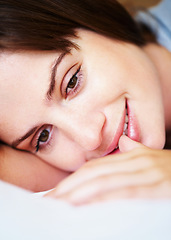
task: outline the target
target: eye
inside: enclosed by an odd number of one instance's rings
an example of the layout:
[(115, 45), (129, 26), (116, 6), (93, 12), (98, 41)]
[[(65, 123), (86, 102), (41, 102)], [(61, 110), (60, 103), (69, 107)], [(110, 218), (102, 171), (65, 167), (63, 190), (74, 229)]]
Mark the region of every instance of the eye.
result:
[[(64, 78), (67, 79), (69, 79), (67, 84), (65, 85), (67, 85), (65, 89), (65, 98), (69, 97), (67, 96), (72, 96), (79, 92), (80, 89), (82, 85), (81, 86), (82, 82), (82, 74), (80, 68), (80, 66), (76, 71), (71, 77), (67, 76)], [(65, 82), (67, 80), (64, 80), (64, 81)], [(73, 71), (72, 69), (71, 72)], [(69, 75), (72, 73), (68, 74)]]
[(72, 89), (76, 86), (78, 79), (77, 75), (76, 74), (74, 75), (73, 76), (69, 82), (67, 86), (66, 92), (68, 93), (68, 89)]
[(48, 140), (49, 136), (49, 131), (45, 129), (41, 132), (41, 133), (38, 140), (40, 142), (46, 142)]
[(37, 153), (38, 152), (40, 148), (41, 146), (41, 148), (45, 148), (49, 143), (51, 139), (52, 126), (43, 126), (38, 132), (35, 138), (35, 145), (34, 143), (35, 147)]

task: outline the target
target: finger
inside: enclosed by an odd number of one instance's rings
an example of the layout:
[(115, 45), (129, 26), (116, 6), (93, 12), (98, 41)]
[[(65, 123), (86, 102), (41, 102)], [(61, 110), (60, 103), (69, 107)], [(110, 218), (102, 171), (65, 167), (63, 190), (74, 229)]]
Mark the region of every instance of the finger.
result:
[(169, 192), (168, 189), (168, 183), (167, 182), (163, 182), (159, 184), (154, 184), (143, 186), (136, 186), (123, 188), (113, 191), (108, 191), (107, 193), (99, 195), (96, 197), (92, 199), (90, 199), (84, 202), (83, 204), (88, 204), (92, 203), (103, 202), (121, 199), (170, 199), (171, 197), (171, 189)]
[[(129, 154), (125, 153), (125, 161), (113, 161), (113, 155), (107, 157), (106, 160), (102, 161), (92, 161), (87, 163), (82, 167), (74, 173), (69, 176), (59, 183), (55, 189), (56, 195), (60, 195), (65, 193), (71, 190), (81, 184), (88, 181), (93, 181), (93, 179), (103, 176), (108, 175), (114, 175), (131, 173), (133, 174), (138, 171), (141, 171), (154, 167), (154, 162), (149, 159), (145, 156), (137, 156), (137, 154)], [(121, 154), (117, 156), (120, 158)]]
[(112, 175), (101, 176), (92, 180), (93, 181), (87, 181), (79, 185), (78, 185), (70, 191), (64, 193), (64, 194), (60, 195), (56, 194), (54, 190), (51, 194), (48, 195), (48, 196), (57, 198), (62, 199), (76, 205), (82, 204), (88, 201), (90, 201), (100, 196), (109, 192), (116, 191), (123, 188), (136, 187), (136, 188), (141, 187), (147, 185), (156, 184), (163, 181), (163, 175), (158, 172), (159, 171), (153, 170), (152, 171), (148, 171), (140, 173), (119, 175), (115, 175), (111, 174)]
[(146, 146), (145, 146), (139, 142), (137, 142), (131, 139), (125, 135), (122, 135), (119, 140), (119, 148), (122, 153), (125, 152), (131, 151), (132, 150), (136, 148), (146, 148)]

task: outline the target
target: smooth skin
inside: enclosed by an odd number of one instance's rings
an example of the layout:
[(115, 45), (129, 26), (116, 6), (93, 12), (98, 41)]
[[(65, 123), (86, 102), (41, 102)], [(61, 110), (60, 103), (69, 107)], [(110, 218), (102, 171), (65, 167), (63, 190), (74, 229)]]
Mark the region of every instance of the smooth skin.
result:
[(59, 170), (43, 161), (36, 156), (27, 152), (16, 150), (6, 145), (0, 145), (0, 179), (23, 188), (34, 192), (45, 191), (52, 188), (56, 186), (56, 184), (69, 175), (69, 173)]
[[(153, 52), (153, 47), (139, 48), (130, 44), (120, 43), (91, 32), (78, 30), (79, 39), (72, 39), (79, 45), (80, 49), (72, 49), (57, 69), (55, 90), (50, 98), (46, 98), (51, 70), (61, 53), (49, 52), (46, 55), (42, 52), (18, 52), (10, 53), (5, 52), (1, 54), (0, 73), (0, 80), (2, 84), (0, 106), (2, 115), (0, 127), (2, 140), (10, 145), (20, 138), (31, 128), (36, 127), (36, 131), (16, 147), (31, 152), (30, 157), (41, 159), (56, 169), (56, 173), (61, 170), (62, 177), (56, 183), (69, 174), (75, 172), (60, 185), (50, 195), (55, 197), (59, 196), (58, 189), (67, 188), (67, 193), (62, 198), (78, 204), (87, 201), (86, 199), (74, 201), (72, 196), (75, 194), (74, 179), (79, 186), (81, 179), (85, 180), (86, 190), (82, 185), (81, 190), (92, 202), (92, 199), (99, 201), (101, 195), (105, 196), (114, 194), (116, 190), (111, 188), (107, 195), (106, 188), (108, 180), (111, 187), (115, 182), (128, 192), (133, 182), (137, 184), (135, 193), (144, 184), (152, 186), (152, 182), (161, 181), (161, 176), (168, 175), (168, 156), (170, 159), (170, 151), (156, 150), (163, 148), (165, 140), (165, 133), (164, 110), (166, 114), (167, 122), (170, 122), (163, 99), (162, 93), (169, 90), (162, 87), (166, 82), (169, 69), (162, 72), (159, 63), (153, 60), (153, 56), (160, 53), (160, 60), (170, 59), (169, 53), (158, 48)], [(125, 110), (125, 101), (128, 101), (134, 121), (137, 126), (140, 143), (132, 148), (142, 148), (141, 151), (127, 149), (131, 140), (120, 141), (120, 149), (123, 154), (103, 156), (113, 140)], [(52, 140), (43, 141), (39, 142), (39, 149), (37, 149), (37, 141), (45, 128), (49, 133), (49, 137), (53, 136)], [(127, 162), (134, 167), (129, 175), (132, 180), (128, 181), (127, 173), (123, 173)], [(152, 152), (161, 153), (156, 155), (160, 160), (162, 155), (163, 164), (159, 171), (158, 163), (154, 159)], [(74, 74), (81, 81), (72, 88), (69, 83)], [(96, 194), (99, 190), (99, 183), (104, 181), (105, 170), (110, 173), (101, 189), (101, 194)], [(43, 179), (37, 182), (37, 191), (42, 191), (42, 183), (47, 182)], [(120, 166), (117, 174), (125, 175), (125, 181), (121, 178), (115, 178), (118, 162)], [(54, 187), (54, 178), (49, 173), (48, 186)], [(162, 172), (158, 174), (151, 174), (150, 170), (154, 163), (154, 172)], [(141, 175), (134, 174), (138, 170), (143, 170)], [(149, 163), (136, 164), (146, 159)], [(149, 197), (149, 191), (144, 191), (144, 196)], [(152, 179), (146, 177), (146, 171), (151, 175)], [(92, 176), (92, 180), (87, 183), (88, 176)], [(143, 146), (145, 145), (154, 149), (152, 150)], [(39, 172), (43, 177), (44, 170)], [(128, 184), (122, 186), (122, 181)], [(7, 181), (13, 182), (6, 176)], [(135, 178), (140, 179), (138, 184)], [(98, 174), (98, 185), (96, 178)], [(28, 188), (33, 189), (30, 184)], [(99, 172), (100, 165), (102, 170)], [(93, 182), (96, 187), (93, 188)], [(7, 157), (4, 161), (8, 161)]]

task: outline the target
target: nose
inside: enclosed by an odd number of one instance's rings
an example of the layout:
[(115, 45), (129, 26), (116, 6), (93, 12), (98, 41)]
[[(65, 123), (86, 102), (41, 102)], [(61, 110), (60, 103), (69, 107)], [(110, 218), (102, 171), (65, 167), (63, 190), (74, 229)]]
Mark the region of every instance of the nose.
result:
[(95, 150), (96, 149), (101, 145), (103, 128), (105, 123), (105, 115), (101, 112), (93, 112), (95, 113), (83, 114), (68, 114), (63, 117), (57, 127), (69, 138), (73, 141), (80, 145), (83, 148), (89, 151)]

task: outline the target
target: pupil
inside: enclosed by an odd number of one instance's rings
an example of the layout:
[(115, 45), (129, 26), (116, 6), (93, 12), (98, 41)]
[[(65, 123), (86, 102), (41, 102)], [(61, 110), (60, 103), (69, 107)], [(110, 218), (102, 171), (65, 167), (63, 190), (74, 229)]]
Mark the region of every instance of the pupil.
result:
[(45, 129), (44, 129), (41, 134), (39, 138), (39, 141), (44, 142), (46, 142), (48, 140), (49, 136), (49, 131)]
[(74, 88), (77, 82), (77, 76), (73, 76), (73, 77), (70, 81), (68, 85), (68, 88)]

